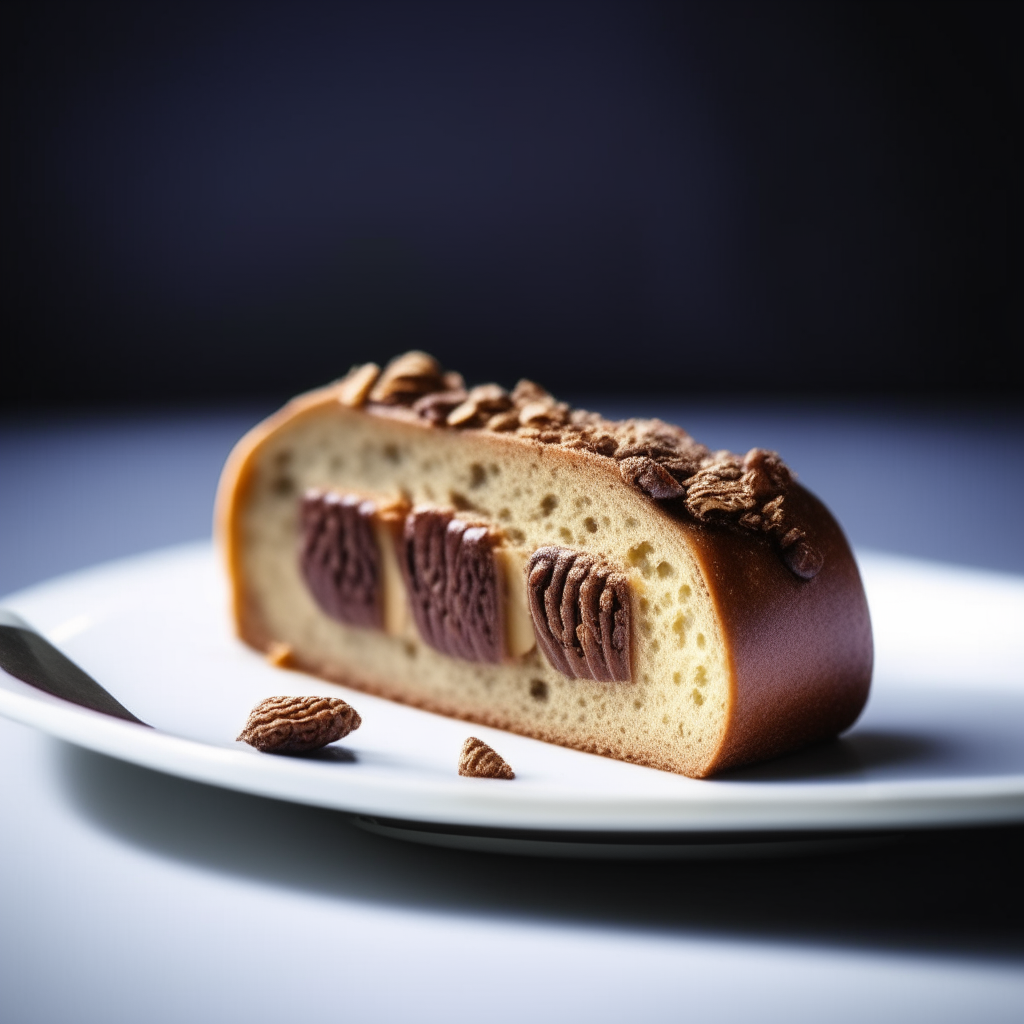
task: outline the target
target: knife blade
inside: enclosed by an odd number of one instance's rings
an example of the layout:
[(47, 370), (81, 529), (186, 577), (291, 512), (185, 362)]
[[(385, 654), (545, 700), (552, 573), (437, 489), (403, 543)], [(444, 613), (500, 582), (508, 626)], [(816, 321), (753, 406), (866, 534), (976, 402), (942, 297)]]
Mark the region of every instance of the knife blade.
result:
[(49, 694), (94, 711), (149, 727), (121, 704), (104, 688), (36, 631), (22, 618), (10, 610), (0, 608), (0, 667), (9, 674)]

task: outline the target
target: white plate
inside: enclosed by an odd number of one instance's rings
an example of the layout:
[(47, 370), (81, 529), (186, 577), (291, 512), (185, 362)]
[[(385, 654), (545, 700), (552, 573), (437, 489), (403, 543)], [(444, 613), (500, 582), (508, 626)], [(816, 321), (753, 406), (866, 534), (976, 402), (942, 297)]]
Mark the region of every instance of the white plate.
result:
[[(755, 840), (753, 833), (861, 831), (1024, 821), (1024, 580), (872, 554), (860, 555), (874, 622), (877, 664), (870, 702), (858, 724), (839, 741), (713, 780), (699, 781), (552, 746), (508, 733), (432, 715), (269, 666), (230, 634), (221, 570), (209, 545), (189, 545), (103, 566), (26, 590), (1, 602), (24, 617), (155, 730), (150, 730), (69, 705), (0, 672), (0, 713), (86, 748), (193, 780), (368, 816), (379, 831), (412, 829), (417, 840), (452, 845), (451, 835), (461, 832), (486, 837), (486, 829), (552, 832), (605, 834), (604, 839), (629, 842), (703, 833), (705, 845), (720, 843), (712, 834)], [(341, 694), (361, 712), (363, 727), (319, 758), (268, 757), (233, 741), (253, 704), (270, 694)], [(463, 779), (455, 773), (459, 749), (470, 733), (493, 744), (517, 771), (515, 782)], [(509, 848), (496, 832), (491, 848)]]

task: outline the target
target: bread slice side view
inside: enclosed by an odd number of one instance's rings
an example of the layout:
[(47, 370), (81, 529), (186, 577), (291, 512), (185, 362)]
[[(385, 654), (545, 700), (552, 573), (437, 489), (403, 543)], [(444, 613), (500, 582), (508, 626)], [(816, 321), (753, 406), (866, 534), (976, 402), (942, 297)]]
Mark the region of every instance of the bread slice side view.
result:
[(379, 393), (389, 370), (359, 368), (339, 383), (300, 397), (244, 437), (230, 457), (218, 493), (217, 527), (227, 560), (237, 630), (244, 641), (292, 667), (421, 708), (697, 778), (836, 734), (853, 722), (867, 699), (872, 657), (870, 625), (858, 571), (842, 532), (822, 504), (795, 483), (786, 483), (784, 497), (757, 493), (757, 455), (747, 456), (745, 477), (721, 470), (723, 453), (692, 452), (699, 475), (679, 470), (679, 455), (632, 455), (637, 435), (671, 428), (580, 419), (530, 384), (514, 402), (492, 385), (466, 393), (452, 376), (425, 386), (391, 373), (392, 392)]

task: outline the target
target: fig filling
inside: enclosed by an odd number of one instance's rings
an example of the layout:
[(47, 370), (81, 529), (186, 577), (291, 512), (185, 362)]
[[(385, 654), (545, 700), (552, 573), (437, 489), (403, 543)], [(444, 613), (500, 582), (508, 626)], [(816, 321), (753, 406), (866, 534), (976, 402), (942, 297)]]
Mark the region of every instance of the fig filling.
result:
[(588, 554), (561, 547), (543, 547), (534, 552), (528, 566), (528, 591), (531, 614), (538, 643), (553, 666), (566, 676), (601, 681), (631, 681), (631, 616), (627, 578)]
[(424, 642), (444, 654), (477, 662), (500, 663), (505, 655), (504, 612), (494, 552), (498, 539), (487, 527), (470, 525), (446, 511), (420, 507), (412, 510), (405, 522), (401, 563), (414, 621)]
[[(303, 496), (301, 507), (300, 567), (306, 585), (320, 608), (338, 622), (403, 635), (394, 622), (410, 613), (421, 640), (440, 653), (469, 661), (496, 664), (525, 655), (536, 641), (552, 666), (567, 677), (600, 681), (631, 681), (631, 606), (627, 577), (588, 553), (561, 547), (543, 547), (534, 552), (524, 567), (525, 555), (503, 547), (501, 534), (491, 528), (466, 522), (452, 511), (426, 506), (383, 507), (362, 496), (312, 489)], [(395, 526), (382, 531), (381, 523), (390, 514)], [(398, 569), (388, 569), (388, 557), (393, 565), (397, 554)], [(402, 604), (402, 615), (395, 612), (394, 604)]]
[(336, 621), (355, 626), (384, 628), (380, 553), (374, 534), (373, 525), (376, 505), (357, 496), (310, 490), (303, 496), (301, 508), (300, 568), (307, 587), (321, 609)]

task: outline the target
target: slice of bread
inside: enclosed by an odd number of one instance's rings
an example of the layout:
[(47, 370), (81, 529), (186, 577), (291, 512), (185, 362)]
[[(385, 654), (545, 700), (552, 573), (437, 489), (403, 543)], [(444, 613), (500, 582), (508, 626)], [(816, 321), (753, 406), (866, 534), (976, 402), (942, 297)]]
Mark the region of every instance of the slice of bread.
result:
[(867, 602), (852, 554), (839, 526), (821, 503), (797, 484), (775, 454), (755, 449), (743, 457), (706, 450), (679, 429), (657, 421), (612, 422), (565, 406), (526, 381), (509, 394), (492, 384), (470, 390), (422, 353), (409, 353), (381, 372), (372, 364), (354, 369), (343, 381), (295, 399), (239, 442), (223, 473), (218, 498), (217, 529), (227, 560), (238, 635), (282, 664), (425, 709), (697, 778), (835, 735), (853, 723), (866, 701), (873, 662)]

